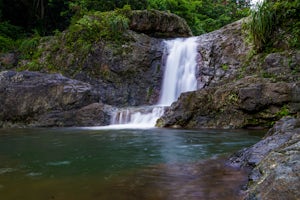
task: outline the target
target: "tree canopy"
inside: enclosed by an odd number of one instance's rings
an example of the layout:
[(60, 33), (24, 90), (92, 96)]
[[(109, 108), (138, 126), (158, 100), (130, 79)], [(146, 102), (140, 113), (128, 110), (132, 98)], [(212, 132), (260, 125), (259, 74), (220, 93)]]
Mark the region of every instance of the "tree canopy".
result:
[(13, 25), (21, 27), (27, 32), (34, 30), (38, 32), (41, 35), (49, 35), (55, 30), (62, 30), (69, 26), (71, 18), (83, 16), (85, 12), (93, 10), (94, 11), (110, 11), (117, 8), (121, 8), (125, 5), (130, 5), (132, 9), (155, 9), (174, 13), (186, 19), (194, 34), (197, 35), (217, 29), (224, 25), (236, 20), (247, 15), (247, 11), (249, 7), (249, 0), (172, 0), (75, 0), (71, 1), (61, 0), (0, 0), (0, 22), (8, 22)]

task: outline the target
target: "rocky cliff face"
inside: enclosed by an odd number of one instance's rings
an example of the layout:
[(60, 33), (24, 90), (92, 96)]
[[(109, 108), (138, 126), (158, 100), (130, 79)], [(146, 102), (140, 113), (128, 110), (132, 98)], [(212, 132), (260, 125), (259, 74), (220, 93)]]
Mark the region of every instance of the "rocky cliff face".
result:
[(101, 94), (100, 100), (105, 103), (118, 106), (129, 106), (151, 104), (156, 101), (160, 88), (162, 72), (161, 59), (163, 53), (162, 42), (160, 39), (155, 39), (143, 34), (138, 34), (129, 30), (125, 36), (128, 40), (121, 42), (111, 42), (99, 41), (93, 44), (92, 49), (88, 54), (79, 55), (77, 51), (71, 51), (67, 48), (63, 46), (57, 51), (53, 51), (53, 46), (61, 42), (57, 38), (53, 38), (42, 45), (43, 53), (39, 61), (47, 70), (47, 66), (53, 66), (66, 76), (78, 80), (91, 84)]
[(247, 60), (247, 56), (251, 50), (251, 46), (245, 42), (245, 38), (246, 36), (243, 32), (242, 26), (246, 19), (243, 19), (238, 21), (231, 24), (227, 25), (219, 30), (199, 36), (198, 37), (198, 51), (200, 56), (198, 58), (198, 65), (199, 67), (197, 76), (198, 78), (198, 88), (200, 89), (211, 85), (215, 85), (219, 83), (224, 81), (229, 80), (235, 77), (239, 74), (242, 67)]

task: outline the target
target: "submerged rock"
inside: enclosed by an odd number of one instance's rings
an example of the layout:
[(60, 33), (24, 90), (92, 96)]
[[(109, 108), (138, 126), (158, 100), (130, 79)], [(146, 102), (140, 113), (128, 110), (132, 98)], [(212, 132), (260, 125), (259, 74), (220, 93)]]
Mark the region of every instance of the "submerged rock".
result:
[(238, 152), (231, 157), (230, 160), (234, 165), (241, 167), (250, 167), (251, 171), (249, 178), (249, 183), (245, 195), (246, 193), (245, 199), (248, 200), (260, 199), (289, 200), (295, 200), (299, 198), (300, 194), (300, 178), (299, 174), (300, 170), (300, 119), (288, 117), (280, 120), (269, 131), (263, 140), (249, 148), (244, 149)]

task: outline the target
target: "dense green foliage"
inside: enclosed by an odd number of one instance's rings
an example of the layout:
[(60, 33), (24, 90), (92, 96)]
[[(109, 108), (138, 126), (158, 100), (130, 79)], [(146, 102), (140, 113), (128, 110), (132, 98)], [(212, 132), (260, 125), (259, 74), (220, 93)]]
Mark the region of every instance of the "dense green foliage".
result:
[(194, 1), (186, 0), (149, 0), (149, 8), (153, 8), (159, 10), (169, 11), (178, 15), (186, 19), (187, 22), (195, 35), (198, 35), (215, 30), (227, 24), (237, 20), (248, 15), (248, 11), (250, 6), (249, 1), (245, 0), (236, 1), (234, 0), (192, 0)]
[(257, 4), (257, 10), (253, 10), (251, 16), (251, 20), (249, 24), (250, 30), (253, 37), (253, 40), (256, 47), (259, 50), (264, 46), (269, 39), (275, 27), (274, 25), (276, 24), (275, 19), (275, 14), (272, 8), (271, 4), (270, 4), (265, 1), (261, 4)]
[(40, 35), (47, 35), (52, 33), (52, 31), (56, 29), (61, 30), (68, 26), (69, 20), (71, 16), (63, 13), (64, 12), (69, 9), (67, 1), (61, 0), (1, 0), (0, 7), (1, 13), (2, 13), (0, 21), (8, 21), (13, 25), (22, 27), (26, 32), (30, 32), (33, 30), (38, 31)]
[(91, 10), (104, 11), (112, 10), (116, 8), (121, 8), (125, 5), (129, 4), (132, 9), (154, 9), (171, 12), (176, 14), (186, 19), (194, 34), (197, 35), (215, 30), (226, 24), (227, 24), (247, 15), (249, 7), (250, 6), (247, 0), (242, 0), (238, 1), (238, 3), (234, 0), (213, 0), (215, 1), (207, 0), (145, 0), (139, 1), (135, 0), (117, 1), (107, 1), (83, 0), (81, 1), (75, 1), (70, 4), (70, 10), (75, 11), (76, 15), (79, 15), (87, 10)]
[[(300, 48), (300, 21), (299, 23), (300, 15), (300, 0), (288, 0), (290, 1), (282, 0), (265, 0), (262, 4), (258, 5), (256, 9), (251, 12), (251, 18), (249, 24), (249, 29), (255, 46), (258, 53), (268, 47), (272, 48), (275, 40), (281, 40), (285, 39), (288, 40), (289, 48)], [(287, 38), (283, 38), (285, 34), (290, 36)], [(275, 31), (281, 29), (281, 32)]]
[[(101, 12), (97, 11), (90, 11), (76, 21), (72, 19), (72, 23), (66, 31), (62, 32), (57, 31), (55, 37), (44, 37), (42, 38), (37, 35), (29, 39), (23, 41), (20, 47), (23, 57), (31, 61), (22, 66), (19, 70), (23, 70), (25, 69), (34, 71), (43, 69), (49, 71), (68, 71), (69, 74), (72, 74), (71, 69), (61, 64), (60, 59), (64, 59), (64, 57), (53, 57), (59, 52), (65, 52), (62, 54), (68, 54), (68, 64), (76, 66), (77, 70), (82, 66), (89, 53), (93, 52), (94, 44), (103, 45), (108, 42), (110, 45), (117, 44), (121, 41), (126, 41), (122, 34), (129, 28), (129, 20), (126, 16), (131, 10), (130, 6), (124, 6), (124, 9), (117, 9), (114, 11)], [(40, 63), (40, 58), (43, 53), (46, 54), (42, 63)], [(58, 61), (58, 65), (56, 61)]]
[(64, 30), (70, 23), (71, 18), (76, 21), (89, 11), (101, 11), (99, 12), (111, 11), (117, 8), (122, 8), (126, 5), (130, 5), (132, 9), (155, 9), (172, 12), (186, 19), (192, 29), (194, 34), (197, 35), (217, 29), (224, 25), (236, 20), (247, 15), (247, 11), (249, 7), (248, 0), (239, 0), (238, 3), (234, 0), (158, 0), (75, 0), (71, 1), (61, 0), (0, 0), (0, 22), (7, 21), (14, 25), (22, 27), (27, 33), (34, 29), (41, 35), (47, 35), (52, 34), (54, 30)]
[[(139, 0), (75, 0), (71, 1), (61, 0), (0, 0), (0, 51), (9, 51), (18, 49), (22, 54), (25, 53), (24, 57), (31, 55), (38, 43), (40, 36), (52, 35), (68, 28), (72, 34), (67, 38), (70, 44), (74, 41), (73, 47), (79, 44), (86, 44), (81, 46), (88, 47), (100, 38), (104, 38), (109, 40), (116, 39), (122, 35), (120, 33), (128, 28), (128, 19), (124, 13), (120, 13), (123, 7), (127, 5), (127, 8), (136, 9), (155, 9), (174, 13), (186, 19), (194, 34), (198, 35), (215, 30), (227, 24), (246, 16), (249, 12), (249, 0)], [(274, 30), (280, 28), (290, 33), (289, 42), (290, 46), (299, 48), (300, 39), (299, 38), (300, 29), (299, 14), (300, 0), (266, 0), (266, 2), (260, 5), (257, 10), (252, 11), (249, 26), (253, 41), (259, 51), (269, 45), (270, 41), (274, 35)], [(116, 12), (108, 12), (108, 11), (116, 10)]]
[(97, 42), (97, 40), (105, 38), (106, 39), (110, 39), (117, 40), (121, 37), (121, 33), (128, 29), (129, 25), (129, 19), (121, 13), (125, 10), (130, 10), (130, 7), (127, 7), (123, 9), (117, 9), (116, 11), (106, 12), (89, 12), (72, 24), (69, 28), (69, 32), (72, 36), (69, 39), (71, 43), (75, 41), (81, 40), (85, 42)]
[(7, 22), (4, 22), (0, 23), (0, 51), (7, 51), (13, 49), (15, 46), (15, 40), (16, 40), (21, 37), (22, 37), (21, 30), (21, 28), (17, 26), (11, 25), (11, 24)]
[[(119, 12), (126, 12), (123, 7), (134, 9), (156, 9), (174, 13), (186, 19), (194, 34), (197, 35), (215, 30), (246, 15), (249, 5), (247, 0), (239, 0), (238, 3), (234, 0), (141, 0), (75, 0), (71, 1), (61, 0), (0, 0), (0, 52), (13, 51), (19, 51), (24, 58), (28, 58), (34, 53), (34, 48), (38, 46), (40, 36), (52, 35), (61, 32), (69, 27), (71, 33), (66, 42), (73, 43), (72, 47), (80, 46), (91, 47), (92, 41), (96, 42), (99, 38), (112, 39), (120, 39), (120, 32), (128, 28), (128, 20), (125, 13)], [(115, 10), (117, 12), (107, 12)]]

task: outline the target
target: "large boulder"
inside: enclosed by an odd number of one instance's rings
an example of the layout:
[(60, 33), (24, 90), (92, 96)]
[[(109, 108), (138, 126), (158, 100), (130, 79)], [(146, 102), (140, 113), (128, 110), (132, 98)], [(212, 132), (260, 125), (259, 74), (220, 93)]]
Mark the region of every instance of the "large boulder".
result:
[(130, 18), (130, 29), (139, 33), (143, 33), (153, 37), (167, 38), (186, 37), (192, 36), (191, 30), (184, 19), (176, 15), (171, 13), (154, 10), (138, 10), (136, 11), (132, 11)]
[[(67, 78), (59, 74), (47, 74), (25, 71), (21, 72), (9, 71), (4, 71), (0, 73), (0, 126), (8, 126), (11, 124), (20, 124), (36, 126), (67, 126), (101, 124), (108, 124), (109, 116), (104, 110), (104, 105), (92, 104), (99, 101), (99, 95), (90, 84)], [(97, 117), (98, 122), (95, 122)]]
[(299, 174), (300, 168), (300, 120), (295, 118), (287, 117), (277, 122), (273, 127), (261, 141), (251, 147), (242, 150), (231, 156), (230, 161), (232, 164), (238, 167), (245, 167), (250, 168), (249, 181), (245, 195), (246, 200), (268, 199), (277, 200), (295, 200), (299, 198), (300, 194), (300, 178)]
[(246, 77), (235, 82), (219, 86), (209, 87), (196, 91), (182, 94), (177, 102), (173, 103), (169, 109), (165, 113), (158, 121), (157, 125), (160, 127), (172, 127), (195, 128), (240, 128), (267, 127), (283, 116), (289, 114), (295, 114), (300, 111), (299, 102), (299, 82), (295, 83), (290, 83), (282, 82), (274, 83), (269, 79), (253, 77)]

